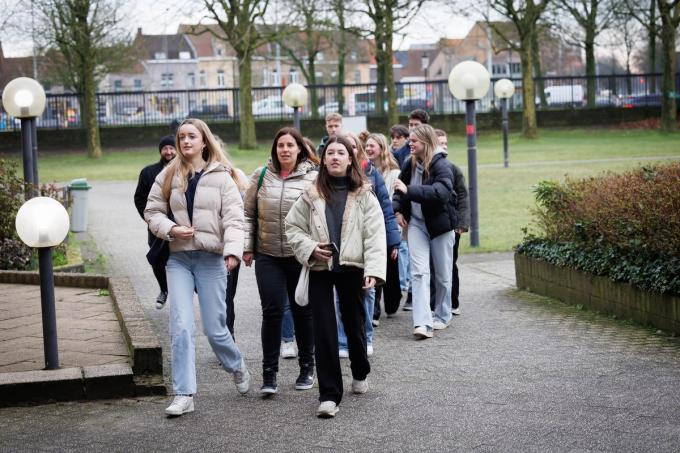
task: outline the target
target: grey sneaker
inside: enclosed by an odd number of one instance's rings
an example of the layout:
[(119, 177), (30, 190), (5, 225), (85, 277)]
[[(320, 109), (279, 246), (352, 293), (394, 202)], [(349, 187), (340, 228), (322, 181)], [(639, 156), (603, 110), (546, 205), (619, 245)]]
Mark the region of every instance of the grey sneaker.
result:
[(242, 357), (240, 370), (234, 372), (233, 377), (237, 390), (241, 394), (246, 394), (249, 390), (251, 377), (244, 360)]
[(357, 394), (363, 394), (367, 392), (368, 390), (368, 384), (366, 379), (362, 380), (359, 380), (353, 379), (351, 387), (352, 393)]
[(319, 406), (316, 413), (317, 417), (322, 418), (332, 418), (336, 415), (339, 410), (336, 403), (332, 401), (323, 401)]

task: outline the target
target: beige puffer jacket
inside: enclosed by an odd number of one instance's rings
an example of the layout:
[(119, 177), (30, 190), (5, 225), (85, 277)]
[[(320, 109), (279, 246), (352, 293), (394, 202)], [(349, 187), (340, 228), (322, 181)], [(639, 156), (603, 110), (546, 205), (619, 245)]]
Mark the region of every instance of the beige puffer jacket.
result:
[(167, 167), (157, 176), (150, 192), (144, 214), (151, 232), (159, 238), (166, 239), (173, 225), (181, 225), (196, 228), (194, 236), (189, 240), (172, 239), (169, 244), (171, 252), (182, 251), (201, 250), (220, 254), (225, 257), (231, 255), (240, 260), (243, 253), (244, 230), (243, 213), (243, 203), (237, 187), (225, 165), (218, 162), (214, 162), (207, 167), (197, 184), (193, 208), (193, 225), (189, 219), (185, 194), (181, 189), (179, 173), (173, 176), (171, 193), (169, 202), (175, 221), (168, 219), (168, 202), (162, 194), (162, 186), (167, 173)]
[[(258, 168), (252, 175), (249, 187), (244, 198), (245, 218), (245, 252), (256, 252), (277, 257), (287, 257), (295, 255), (286, 238), (284, 220), (289, 210), (305, 188), (315, 180), (318, 174), (313, 163), (303, 160), (284, 180), (269, 162), (259, 192), (257, 187), (262, 168)], [(255, 234), (257, 234), (257, 250), (254, 250), (254, 244)]]
[[(383, 214), (380, 204), (368, 184), (357, 191), (348, 193), (342, 223), (339, 261), (340, 265), (352, 266), (364, 269), (364, 277), (370, 276), (377, 279), (377, 284), (384, 283), (386, 276), (386, 234)], [(290, 210), (286, 218), (286, 234), (298, 261), (314, 270), (331, 270), (332, 261), (322, 262), (312, 258), (312, 254), (318, 243), (329, 243), (329, 235), (325, 213), (326, 202), (319, 196), (315, 185), (310, 185)]]

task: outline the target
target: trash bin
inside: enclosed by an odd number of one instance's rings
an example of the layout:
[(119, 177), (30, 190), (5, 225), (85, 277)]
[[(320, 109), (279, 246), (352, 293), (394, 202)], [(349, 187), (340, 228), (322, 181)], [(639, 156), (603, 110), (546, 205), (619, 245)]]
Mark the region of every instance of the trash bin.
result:
[(70, 228), (72, 232), (83, 232), (87, 230), (87, 207), (88, 193), (92, 186), (88, 184), (86, 178), (73, 179), (68, 187), (72, 196), (71, 217), (71, 223)]

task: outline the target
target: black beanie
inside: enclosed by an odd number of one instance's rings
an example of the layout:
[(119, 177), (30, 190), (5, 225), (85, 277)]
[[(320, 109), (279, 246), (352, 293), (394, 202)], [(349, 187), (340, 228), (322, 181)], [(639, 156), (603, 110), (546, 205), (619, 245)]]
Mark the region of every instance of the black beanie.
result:
[(159, 152), (161, 151), (164, 146), (170, 145), (174, 147), (176, 147), (175, 138), (176, 137), (172, 135), (168, 135), (163, 137), (160, 141), (159, 146)]

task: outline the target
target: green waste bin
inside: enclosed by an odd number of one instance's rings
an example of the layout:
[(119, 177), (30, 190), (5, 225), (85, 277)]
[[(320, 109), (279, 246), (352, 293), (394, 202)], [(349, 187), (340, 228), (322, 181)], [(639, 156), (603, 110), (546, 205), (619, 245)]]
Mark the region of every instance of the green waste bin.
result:
[(72, 232), (85, 232), (87, 229), (87, 207), (88, 193), (92, 186), (88, 184), (86, 178), (79, 178), (71, 181), (68, 187), (72, 197), (71, 216), (71, 223), (70, 228)]

